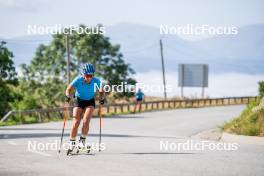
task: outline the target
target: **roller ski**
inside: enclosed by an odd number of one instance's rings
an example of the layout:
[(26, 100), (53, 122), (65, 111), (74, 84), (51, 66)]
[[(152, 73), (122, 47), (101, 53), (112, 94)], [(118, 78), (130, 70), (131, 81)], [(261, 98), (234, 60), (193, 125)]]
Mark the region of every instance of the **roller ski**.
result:
[(80, 142), (77, 147), (76, 154), (82, 153), (86, 153), (86, 154), (90, 153), (91, 149), (91, 146), (89, 146), (82, 142)]
[(79, 143), (77, 144), (79, 145), (76, 145), (76, 141), (72, 141), (70, 142), (70, 146), (67, 152), (67, 155), (82, 154), (86, 154), (90, 153), (91, 149), (91, 146), (89, 146), (85, 144), (85, 140), (84, 139), (80, 139)]

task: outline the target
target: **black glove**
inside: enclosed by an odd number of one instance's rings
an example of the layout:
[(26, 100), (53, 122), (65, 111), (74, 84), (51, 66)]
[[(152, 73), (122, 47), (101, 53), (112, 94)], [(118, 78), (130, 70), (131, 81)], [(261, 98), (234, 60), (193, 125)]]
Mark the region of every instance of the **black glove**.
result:
[(66, 95), (65, 96), (65, 102), (68, 102), (69, 103), (71, 99), (71, 97)]
[(102, 106), (104, 103), (105, 102), (104, 97), (101, 97), (99, 98), (99, 102)]

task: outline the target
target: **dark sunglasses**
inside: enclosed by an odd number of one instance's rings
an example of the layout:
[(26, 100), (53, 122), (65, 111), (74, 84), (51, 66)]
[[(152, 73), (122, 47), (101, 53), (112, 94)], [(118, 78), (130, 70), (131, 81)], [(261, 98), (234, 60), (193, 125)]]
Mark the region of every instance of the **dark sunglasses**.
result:
[(85, 74), (84, 77), (88, 78), (92, 78), (94, 76), (92, 75)]

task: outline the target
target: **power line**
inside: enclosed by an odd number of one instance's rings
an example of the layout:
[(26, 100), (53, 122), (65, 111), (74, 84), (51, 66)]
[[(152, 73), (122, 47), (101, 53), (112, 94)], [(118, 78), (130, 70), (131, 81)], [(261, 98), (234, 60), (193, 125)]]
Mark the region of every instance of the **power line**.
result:
[(70, 55), (69, 40), (69, 35), (66, 35), (66, 46), (67, 60), (67, 82), (69, 86), (70, 83)]

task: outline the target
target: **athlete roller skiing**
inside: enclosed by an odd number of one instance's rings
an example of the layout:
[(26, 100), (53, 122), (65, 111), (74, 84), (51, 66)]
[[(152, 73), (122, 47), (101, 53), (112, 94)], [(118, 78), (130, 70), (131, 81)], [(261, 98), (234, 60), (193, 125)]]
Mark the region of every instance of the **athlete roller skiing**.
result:
[[(77, 152), (84, 150), (88, 152), (90, 151), (90, 147), (85, 144), (85, 141), (88, 134), (90, 121), (95, 107), (95, 95), (96, 91), (100, 92), (99, 102), (102, 106), (104, 103), (104, 93), (101, 88), (101, 82), (98, 78), (94, 77), (95, 69), (94, 65), (89, 63), (85, 63), (82, 70), (82, 75), (76, 77), (68, 86), (65, 92), (65, 101), (70, 102), (71, 98), (72, 100), (71, 92), (75, 90), (75, 101), (73, 111), (73, 124), (70, 133), (70, 146), (67, 152), (67, 155), (72, 154), (76, 148)], [(82, 124), (81, 135), (78, 144), (76, 142), (76, 137), (78, 132), (78, 128), (81, 121), (82, 117)]]
[(134, 113), (136, 113), (137, 106), (139, 106), (139, 112), (141, 112), (141, 107), (142, 101), (143, 101), (145, 96), (141, 89), (139, 89), (135, 95), (136, 99), (136, 105), (135, 103)]

